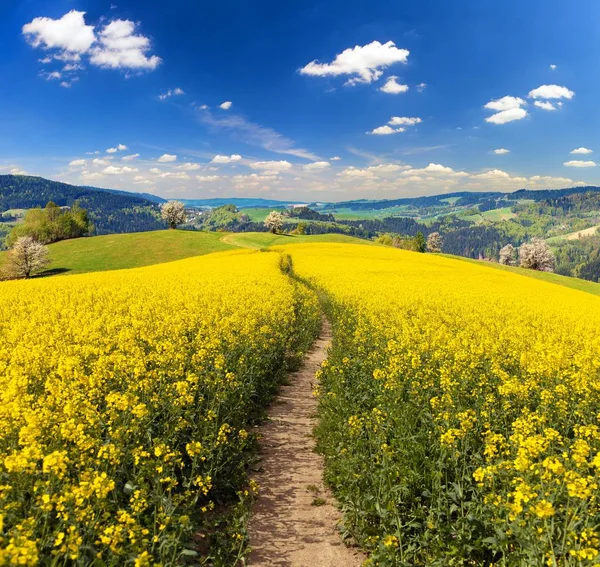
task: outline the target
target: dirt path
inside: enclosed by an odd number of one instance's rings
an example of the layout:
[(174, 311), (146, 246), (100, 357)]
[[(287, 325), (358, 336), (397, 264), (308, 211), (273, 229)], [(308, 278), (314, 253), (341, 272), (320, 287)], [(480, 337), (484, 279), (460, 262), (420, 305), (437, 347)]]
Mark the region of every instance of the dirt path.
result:
[(279, 396), (269, 411), (269, 420), (261, 429), (261, 472), (253, 476), (260, 485), (259, 497), (253, 508), (249, 524), (251, 552), (248, 559), (249, 566), (312, 567), (359, 567), (365, 558), (358, 552), (344, 545), (337, 530), (341, 515), (333, 504), (333, 498), (323, 485), (323, 460), (314, 450), (315, 444), (312, 434), (317, 403), (312, 393), (316, 373), (326, 356), (331, 337), (331, 327), (325, 320), (320, 338), (316, 341), (299, 371), (290, 375), (290, 385), (283, 387)]
[(232, 233), (222, 237), (220, 240), (225, 243), (242, 248), (245, 248), (258, 250), (259, 248), (258, 246), (254, 246), (250, 244), (241, 243), (237, 242), (235, 233)]

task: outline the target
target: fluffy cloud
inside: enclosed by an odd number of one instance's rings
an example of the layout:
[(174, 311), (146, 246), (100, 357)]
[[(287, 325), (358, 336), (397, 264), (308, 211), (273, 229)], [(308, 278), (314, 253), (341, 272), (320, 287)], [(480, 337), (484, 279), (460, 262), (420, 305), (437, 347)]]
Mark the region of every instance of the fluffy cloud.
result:
[(497, 124), (503, 124), (525, 118), (527, 115), (527, 111), (521, 108), (514, 108), (512, 109), (504, 110), (486, 118), (486, 122)]
[(539, 101), (537, 99), (534, 103), (535, 106), (544, 110), (548, 111), (552, 111), (556, 110), (556, 108), (551, 102), (543, 101)]
[(563, 86), (555, 85), (543, 85), (533, 90), (528, 93), (529, 98), (556, 99), (563, 99), (561, 98), (571, 99), (575, 94), (574, 92)]
[(177, 155), (174, 155), (166, 153), (159, 157), (157, 161), (160, 163), (168, 163), (175, 162), (177, 159)]
[(330, 163), (326, 161), (316, 161), (318, 162), (313, 162), (305, 165), (304, 164), (303, 169), (308, 170), (322, 170), (331, 167)]
[(393, 128), (388, 125), (384, 125), (373, 129), (369, 134), (376, 135), (388, 135), (403, 132), (407, 129), (404, 128)]
[[(113, 20), (97, 32), (94, 26), (85, 24), (85, 12), (73, 10), (59, 19), (40, 17), (23, 26), (22, 31), (28, 42), (34, 47), (54, 52), (40, 60), (46, 65), (54, 60), (66, 63), (61, 71), (71, 73), (83, 68), (82, 62), (84, 55), (92, 65), (105, 68), (134, 70), (153, 70), (161, 63), (160, 57), (147, 54), (151, 49), (150, 40), (146, 37), (135, 33), (137, 24), (128, 20)], [(77, 78), (72, 78), (61, 83), (62, 87), (70, 87)]]
[(572, 154), (588, 154), (593, 153), (593, 150), (584, 147), (580, 147), (580, 148), (575, 149), (570, 152)]
[(491, 110), (498, 111), (504, 111), (513, 109), (517, 109), (526, 104), (526, 101), (518, 97), (506, 96), (499, 99), (493, 100), (487, 103), (484, 108)]
[(199, 164), (188, 162), (187, 162), (175, 167), (175, 169), (186, 171), (195, 171), (201, 169), (201, 167)]
[(224, 110), (229, 110), (232, 106), (232, 102), (230, 101), (225, 101), (218, 107)]
[(87, 162), (87, 160), (83, 159), (77, 159), (79, 160), (74, 160), (69, 163), (69, 166), (72, 167), (76, 167), (85, 166)]
[(199, 175), (195, 177), (200, 182), (214, 182), (219, 180), (220, 176), (215, 175), (207, 176), (201, 176)]
[(111, 154), (113, 154), (119, 151), (123, 151), (128, 149), (127, 145), (119, 144), (118, 145), (117, 147), (109, 148), (106, 151), (106, 153)]
[(181, 88), (177, 87), (176, 88), (167, 90), (167, 91), (160, 95), (159, 94), (159, 98), (161, 101), (174, 96), (180, 96), (185, 94), (185, 93)]
[(564, 162), (563, 166), (564, 165), (568, 167), (579, 167), (577, 168), (595, 167), (597, 164), (593, 161), (571, 160), (571, 161)]
[(396, 76), (390, 76), (387, 80), (383, 87), (378, 90), (390, 94), (398, 94), (407, 92), (409, 89), (408, 85), (399, 84), (397, 81), (398, 77)]
[(96, 158), (92, 161), (93, 165), (100, 166), (106, 166), (110, 165), (110, 160), (106, 158), (104, 159)]
[(211, 163), (220, 164), (226, 164), (239, 161), (243, 158), (242, 157), (241, 155), (234, 154), (230, 156), (222, 155), (216, 155), (211, 161)]
[(427, 85), (427, 84), (423, 82), (419, 84), (418, 83), (417, 88), (416, 86), (418, 92), (422, 92), (426, 89)]
[(527, 178), (521, 177), (513, 177), (508, 173), (504, 171), (497, 169), (493, 169), (486, 172), (478, 174), (472, 175), (472, 179), (479, 180), (502, 182), (506, 181), (510, 181), (516, 183), (523, 184), (527, 182)]
[(44, 49), (56, 49), (70, 53), (84, 53), (88, 51), (95, 41), (94, 26), (86, 25), (84, 19), (85, 13), (73, 10), (58, 19), (43, 17), (37, 17), (31, 22), (23, 26), (22, 31), (29, 43), (35, 48), (40, 47)]
[(283, 160), (279, 161), (264, 161), (256, 162), (249, 164), (252, 169), (263, 170), (267, 170), (270, 172), (280, 172), (288, 170), (293, 167), (290, 162)]
[(90, 50), (91, 55), (90, 59), (91, 63), (104, 68), (143, 70), (153, 70), (160, 64), (161, 58), (155, 55), (148, 57), (147, 53), (151, 49), (150, 40), (144, 36), (135, 34), (136, 24), (128, 20), (114, 20), (104, 27), (98, 35), (98, 45)]
[(501, 149), (496, 149), (492, 152), (497, 155), (502, 155), (510, 153), (510, 150), (505, 149), (503, 148), (499, 148)]
[(373, 171), (366, 169), (362, 169), (351, 166), (338, 173), (339, 177), (347, 179), (358, 179), (356, 178), (365, 179), (372, 179), (376, 177)]
[(132, 154), (124, 156), (121, 158), (122, 160), (127, 162), (132, 161), (140, 157), (140, 154), (138, 153), (134, 153), (136, 154)]
[(337, 161), (341, 160), (341, 157), (337, 156), (335, 156), (330, 158), (330, 161)]
[(403, 175), (413, 176), (418, 175), (436, 176), (457, 177), (468, 177), (468, 173), (460, 171), (456, 171), (452, 168), (439, 164), (431, 163), (427, 166), (420, 169), (414, 169), (410, 168), (403, 171)]
[(385, 174), (394, 173), (404, 169), (410, 169), (410, 166), (402, 166), (395, 164), (378, 164), (380, 165), (372, 166), (368, 167), (367, 170), (377, 174)]
[(137, 173), (139, 170), (136, 168), (132, 168), (127, 166), (119, 167), (113, 166), (109, 166), (102, 170), (102, 173), (110, 175), (117, 175), (122, 174)]
[(556, 70), (557, 66), (558, 65), (553, 64), (549, 64), (551, 65), (549, 66), (552, 71)]
[(402, 125), (411, 126), (422, 122), (421, 118), (415, 117), (395, 117), (390, 118), (389, 124), (394, 125)]
[(333, 76), (348, 75), (352, 77), (345, 84), (352, 85), (359, 83), (369, 83), (380, 78), (385, 68), (396, 63), (406, 63), (410, 52), (405, 49), (398, 49), (391, 40), (384, 44), (378, 41), (362, 46), (357, 45), (353, 48), (349, 48), (337, 55), (331, 63), (320, 63), (315, 59), (300, 70), (301, 74), (313, 76)]
[[(374, 129), (369, 133), (375, 135), (389, 135), (406, 131), (406, 126), (412, 126), (422, 122), (421, 118), (415, 117), (398, 117), (396, 116), (391, 118), (387, 125), (381, 126)], [(396, 126), (394, 129), (389, 125)]]

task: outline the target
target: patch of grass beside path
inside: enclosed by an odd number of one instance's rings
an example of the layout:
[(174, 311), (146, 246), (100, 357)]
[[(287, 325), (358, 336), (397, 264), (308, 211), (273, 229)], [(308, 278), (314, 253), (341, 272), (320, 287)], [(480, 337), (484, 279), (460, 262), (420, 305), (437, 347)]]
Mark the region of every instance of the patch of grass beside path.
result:
[(517, 267), (507, 266), (491, 262), (477, 260), (453, 255), (443, 254), (445, 257), (479, 264), (479, 265), (511, 272), (563, 286), (600, 296), (600, 283), (593, 282), (573, 277), (527, 269)]

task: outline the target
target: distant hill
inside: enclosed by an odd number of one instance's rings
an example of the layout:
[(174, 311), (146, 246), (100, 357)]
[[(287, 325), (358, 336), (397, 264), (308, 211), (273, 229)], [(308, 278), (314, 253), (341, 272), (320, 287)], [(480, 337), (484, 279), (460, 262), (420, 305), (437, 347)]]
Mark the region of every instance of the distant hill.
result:
[(116, 194), (120, 195), (133, 197), (142, 198), (157, 204), (161, 204), (167, 202), (167, 199), (158, 196), (150, 193), (139, 193), (120, 190), (112, 189), (100, 188), (88, 186), (82, 186), (83, 188), (98, 191), (102, 191)]
[(258, 198), (214, 198), (210, 199), (177, 199), (188, 206), (207, 207), (214, 208), (223, 206), (229, 204), (233, 204), (239, 209), (248, 208), (271, 207), (285, 207), (292, 204), (304, 204), (306, 201), (283, 201)]
[(26, 209), (45, 206), (49, 200), (60, 206), (71, 206), (76, 200), (88, 211), (95, 227), (96, 234), (123, 233), (164, 229), (164, 224), (160, 219), (159, 208), (156, 200), (161, 198), (153, 196), (153, 200), (137, 194), (120, 191), (75, 186), (38, 177), (16, 175), (0, 175), (0, 213), (12, 209)]

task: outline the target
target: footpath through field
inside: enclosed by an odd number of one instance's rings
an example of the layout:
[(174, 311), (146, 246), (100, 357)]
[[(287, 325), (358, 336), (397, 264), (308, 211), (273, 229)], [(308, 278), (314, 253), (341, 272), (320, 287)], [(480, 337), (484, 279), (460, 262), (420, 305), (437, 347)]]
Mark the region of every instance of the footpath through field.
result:
[(248, 526), (251, 550), (248, 560), (250, 566), (313, 567), (359, 567), (365, 558), (357, 551), (343, 544), (337, 528), (342, 516), (333, 504), (333, 498), (323, 483), (323, 460), (315, 451), (315, 442), (312, 435), (317, 404), (312, 392), (316, 381), (315, 374), (326, 357), (331, 338), (331, 327), (325, 319), (320, 337), (307, 355), (300, 370), (290, 375), (290, 384), (282, 388), (280, 395), (269, 411), (269, 420), (261, 429), (261, 471), (253, 477), (260, 485), (260, 494), (254, 506)]

